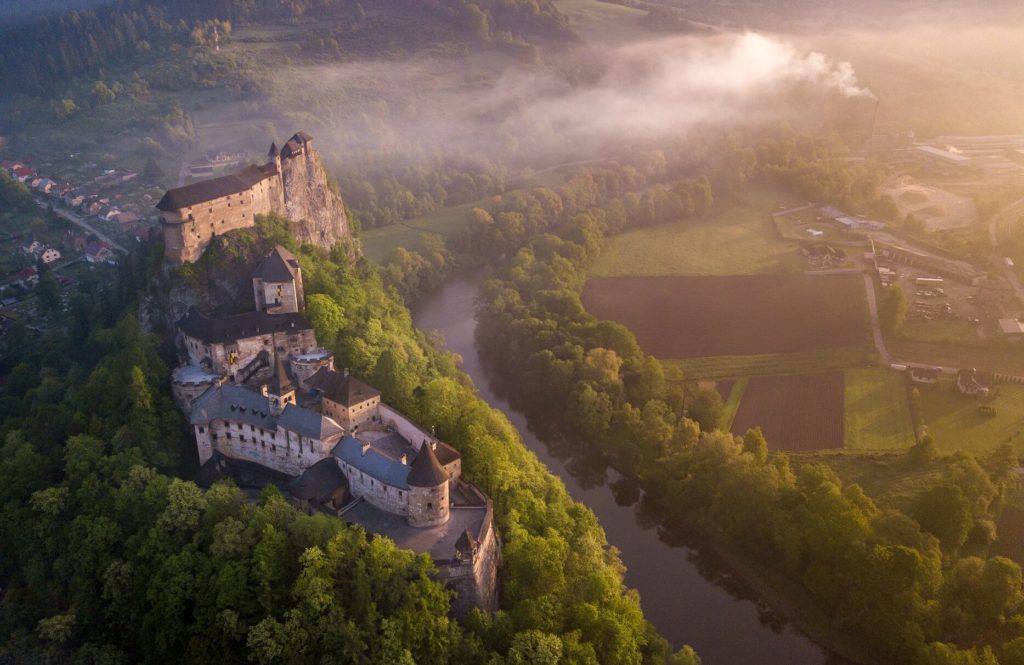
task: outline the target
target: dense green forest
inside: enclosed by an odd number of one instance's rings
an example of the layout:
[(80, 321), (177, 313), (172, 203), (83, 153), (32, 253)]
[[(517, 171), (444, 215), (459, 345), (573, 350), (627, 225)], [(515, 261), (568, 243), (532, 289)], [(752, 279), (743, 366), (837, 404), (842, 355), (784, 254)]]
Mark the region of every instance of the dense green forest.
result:
[(9, 337), (4, 357), (6, 381), (0, 394), (3, 441), (0, 482), (0, 661), (29, 663), (232, 662), (473, 663), (665, 663), (697, 663), (689, 649), (675, 654), (642, 617), (637, 596), (622, 586), (622, 565), (590, 511), (569, 498), (563, 485), (530, 454), (507, 419), (478, 398), (454, 357), (432, 346), (412, 326), (409, 312), (369, 265), (350, 266), (342, 254), (294, 244), (284, 220), (273, 218), (219, 240), (198, 263), (168, 279), (203, 284), (206, 272), (246, 271), (254, 260), (279, 241), (298, 251), (303, 267), (308, 314), (322, 343), (335, 351), (337, 362), (382, 388), (385, 399), (415, 419), (436, 424), (438, 435), (462, 452), (465, 475), (491, 495), (504, 548), (501, 611), (491, 617), (477, 612), (460, 624), (448, 618), (449, 592), (430, 578), (432, 563), (334, 518), (302, 515), (271, 488), (254, 501), (228, 482), (203, 493), (188, 479), (195, 469), (195, 453), (185, 422), (169, 396), (167, 339), (145, 331), (135, 316), (145, 289), (169, 286), (160, 272), (160, 245), (130, 256), (108, 280), (96, 279), (73, 294), (60, 328), (39, 339), (18, 328)]
[[(1024, 663), (1024, 616), (1018, 613), (1023, 596), (1020, 566), (1008, 559), (986, 555), (995, 537), (995, 524), (1019, 464), (1008, 444), (984, 461), (962, 454), (937, 460), (928, 438), (909, 451), (902, 463), (936, 470), (938, 480), (918, 496), (909, 512), (879, 506), (856, 485), (845, 485), (827, 465), (809, 463), (794, 469), (785, 453), (769, 453), (767, 442), (756, 428), (740, 438), (717, 430), (718, 395), (666, 381), (660, 362), (642, 352), (632, 332), (618, 324), (593, 318), (579, 301), (589, 262), (598, 255), (607, 235), (622, 228), (616, 206), (564, 205), (569, 198), (559, 195), (564, 214), (550, 218), (547, 232), (530, 240), (484, 288), (479, 299), (477, 337), (488, 362), (505, 381), (516, 403), (538, 422), (549, 422), (585, 456), (601, 455), (615, 469), (642, 482), (646, 502), (666, 521), (693, 524), (752, 564), (763, 576), (781, 576), (799, 588), (838, 634), (854, 637), (877, 662), (954, 663)], [(762, 172), (820, 186), (843, 179), (808, 180), (806, 167), (770, 165)]]

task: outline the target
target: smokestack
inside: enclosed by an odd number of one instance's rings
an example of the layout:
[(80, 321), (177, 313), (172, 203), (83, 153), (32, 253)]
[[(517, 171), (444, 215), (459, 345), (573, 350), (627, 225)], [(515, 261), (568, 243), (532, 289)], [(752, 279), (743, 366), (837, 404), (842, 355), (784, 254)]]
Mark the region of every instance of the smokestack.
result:
[(874, 145), (874, 140), (876, 133), (877, 122), (880, 100), (876, 99), (870, 129), (868, 141), (868, 148), (871, 149)]

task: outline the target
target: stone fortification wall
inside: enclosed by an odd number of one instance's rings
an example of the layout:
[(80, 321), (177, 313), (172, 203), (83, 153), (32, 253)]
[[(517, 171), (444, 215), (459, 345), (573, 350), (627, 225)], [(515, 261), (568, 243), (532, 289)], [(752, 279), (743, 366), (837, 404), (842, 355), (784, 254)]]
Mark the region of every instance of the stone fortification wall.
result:
[[(425, 440), (430, 440), (434, 438), (403, 414), (385, 403), (381, 402), (377, 410), (381, 423), (393, 427), (396, 432), (409, 442), (418, 453)], [(461, 477), (461, 458), (456, 459), (442, 466), (453, 481)]]

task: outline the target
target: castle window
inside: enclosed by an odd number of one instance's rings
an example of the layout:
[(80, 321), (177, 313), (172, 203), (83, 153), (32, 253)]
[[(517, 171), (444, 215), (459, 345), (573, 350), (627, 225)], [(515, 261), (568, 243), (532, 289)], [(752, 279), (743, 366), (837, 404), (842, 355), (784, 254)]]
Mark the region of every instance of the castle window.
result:
[(428, 509), (432, 509), (433, 507), (432, 503), (430, 502), (428, 502), (427, 507)]
[(233, 439), (232, 438), (232, 434), (230, 431), (226, 433), (226, 438), (229, 440)]
[(202, 426), (201, 425), (198, 429), (200, 434), (205, 433), (205, 428)]
[(403, 492), (402, 490), (398, 490), (398, 494), (399, 498), (402, 498), (403, 496)]
[(215, 433), (211, 433), (211, 438), (213, 441), (217, 441), (218, 439), (218, 435)]
[(244, 435), (240, 435), (239, 438), (242, 443), (244, 443), (246, 442), (246, 438)]

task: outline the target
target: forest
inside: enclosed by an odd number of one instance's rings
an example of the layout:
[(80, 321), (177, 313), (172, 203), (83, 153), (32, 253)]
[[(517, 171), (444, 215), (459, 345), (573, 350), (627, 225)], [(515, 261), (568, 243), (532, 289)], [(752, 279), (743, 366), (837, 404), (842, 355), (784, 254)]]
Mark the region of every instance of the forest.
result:
[(268, 218), (211, 246), (200, 262), (168, 279), (203, 285), (206, 274), (247, 269), (277, 242), (293, 247), (302, 261), (309, 316), (322, 343), (335, 351), (337, 362), (381, 388), (386, 400), (417, 420), (436, 424), (438, 435), (462, 452), (464, 473), (495, 499), (496, 522), (504, 544), (501, 610), (492, 616), (476, 612), (459, 624), (448, 617), (450, 593), (431, 578), (432, 563), (334, 518), (300, 514), (272, 487), (253, 499), (228, 482), (202, 492), (189, 480), (197, 464), (187, 425), (169, 395), (170, 340), (143, 328), (137, 314), (149, 288), (167, 288), (166, 278), (159, 276), (160, 243), (131, 255), (108, 280), (95, 280), (72, 294), (61, 327), (39, 339), (20, 327), (9, 337), (0, 407), (4, 438), (0, 477), (0, 659), (14, 663), (246, 662), (287, 663), (322, 661), (364, 663), (666, 663), (689, 665), (699, 662), (689, 648), (675, 653), (643, 618), (636, 595), (623, 587), (621, 564), (591, 512), (569, 498), (564, 487), (527, 450), (506, 418), (479, 399), (453, 358), (413, 328), (408, 310), (368, 264), (350, 265), (343, 256), (293, 242), (286, 219)]
[[(258, 21), (345, 18), (358, 21), (365, 16), (365, 8), (357, 0), (260, 0), (243, 2), (228, 0), (192, 0), (170, 3), (159, 3), (148, 0), (112, 0), (108, 4), (33, 19), (0, 30), (0, 76), (9, 91), (41, 94), (77, 76), (97, 73), (103, 68), (131, 59), (140, 52), (203, 41), (203, 28), (217, 26), (223, 34), (230, 34), (231, 25)], [(427, 2), (412, 0), (387, 0), (388, 4), (400, 7), (406, 11), (435, 16), (464, 32), (484, 40), (526, 37), (562, 38), (571, 35), (566, 18), (555, 9), (549, 0), (434, 0)]]
[[(826, 464), (793, 465), (785, 453), (772, 453), (758, 428), (739, 437), (717, 429), (722, 399), (714, 392), (666, 378), (660, 362), (642, 352), (631, 331), (616, 323), (596, 320), (579, 301), (589, 262), (598, 255), (607, 235), (622, 229), (616, 202), (595, 206), (565, 190), (549, 202), (562, 205), (562, 214), (521, 247), (496, 277), (486, 283), (478, 303), (477, 339), (488, 362), (508, 388), (518, 407), (532, 414), (534, 422), (547, 422), (573, 445), (577, 456), (603, 458), (607, 465), (642, 483), (646, 504), (667, 523), (689, 523), (746, 560), (763, 576), (787, 579), (825, 618), (830, 630), (857, 641), (872, 662), (955, 663), (1024, 663), (1024, 616), (1018, 613), (1023, 596), (1020, 566), (1005, 557), (987, 555), (996, 536), (995, 525), (1019, 464), (1009, 444), (983, 460), (961, 453), (940, 459), (928, 437), (906, 452), (903, 464), (941, 471), (933, 485), (919, 493), (909, 511), (877, 505), (857, 484), (845, 484)], [(807, 178), (808, 168), (765, 165), (762, 174), (790, 178), (793, 184), (839, 182)], [(683, 222), (698, 210), (682, 208)], [(719, 176), (711, 180), (727, 187), (730, 179)]]

